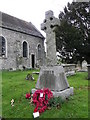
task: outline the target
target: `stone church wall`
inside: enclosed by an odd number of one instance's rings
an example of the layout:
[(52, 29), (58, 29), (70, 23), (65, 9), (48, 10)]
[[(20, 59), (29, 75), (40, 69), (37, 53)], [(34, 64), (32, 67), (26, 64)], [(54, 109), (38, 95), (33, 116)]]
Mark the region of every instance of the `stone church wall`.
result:
[[(35, 56), (35, 65), (38, 64), (42, 65), (44, 60), (44, 40), (42, 40), (42, 38), (37, 37), (21, 33), (10, 30), (4, 29), (2, 29), (2, 35), (5, 37), (7, 46), (7, 50), (6, 57), (4, 58), (2, 58), (2, 69), (8, 69), (12, 68), (13, 69), (17, 69), (21, 66), (24, 66), (28, 68), (32, 68), (32, 64), (31, 55), (34, 54)], [(28, 56), (27, 58), (23, 58), (23, 41), (26, 41), (28, 44)], [(38, 54), (37, 52), (38, 44), (40, 44), (42, 49), (42, 53), (41, 51), (42, 55), (41, 53), (42, 56), (41, 63), (39, 59), (38, 61)]]

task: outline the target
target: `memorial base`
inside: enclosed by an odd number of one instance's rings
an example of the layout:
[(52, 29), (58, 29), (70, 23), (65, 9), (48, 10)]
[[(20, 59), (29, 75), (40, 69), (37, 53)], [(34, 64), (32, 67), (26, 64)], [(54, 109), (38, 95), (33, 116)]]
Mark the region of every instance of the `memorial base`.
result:
[[(72, 95), (73, 95), (73, 87), (71, 87), (62, 91), (50, 91), (52, 92), (54, 97), (62, 97), (60, 98), (65, 99)], [(38, 89), (32, 89), (32, 94), (34, 94), (34, 92)]]
[(70, 96), (71, 95), (73, 95), (73, 87), (70, 87), (67, 80), (63, 67), (64, 66), (43, 66), (40, 71), (36, 86), (36, 88), (34, 89), (32, 89), (32, 93), (36, 92), (34, 91), (40, 89), (47, 88), (51, 90), (53, 94), (53, 96), (57, 97), (60, 96), (64, 98), (66, 98)]

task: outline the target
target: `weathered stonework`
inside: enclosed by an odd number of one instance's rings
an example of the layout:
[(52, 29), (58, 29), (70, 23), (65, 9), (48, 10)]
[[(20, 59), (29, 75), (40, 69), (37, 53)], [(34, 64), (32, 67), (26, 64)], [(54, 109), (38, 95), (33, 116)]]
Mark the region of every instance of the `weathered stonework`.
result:
[[(2, 28), (1, 32), (0, 31), (0, 35), (4, 36), (4, 37), (6, 41), (6, 47), (7, 45), (6, 52), (6, 57), (3, 58), (3, 57), (0, 58), (0, 62), (3, 61), (2, 64), (2, 69), (11, 69), (9, 68), (15, 69), (19, 69), (19, 68), (21, 65), (26, 67), (27, 68), (32, 68), (32, 56), (33, 54), (35, 58), (34, 67), (36, 67), (36, 64), (39, 64), (41, 67), (44, 63), (44, 39), (40, 37), (24, 33), (17, 31), (14, 30), (14, 31), (7, 28), (3, 28), (2, 27), (1, 25), (0, 28)], [(23, 42), (26, 41), (28, 46), (28, 55), (25, 59), (25, 57), (23, 57)], [(38, 44), (42, 45), (41, 46), (41, 57), (42, 58), (38, 59)], [(39, 62), (40, 61), (42, 62)]]
[(38, 89), (48, 88), (52, 91), (54, 96), (56, 97), (60, 96), (65, 99), (66, 98), (70, 96), (71, 95), (73, 95), (73, 88), (69, 87), (69, 85), (66, 77), (65, 74), (63, 67), (64, 66), (59, 66), (57, 65), (56, 52), (56, 46), (55, 41), (56, 43), (55, 36), (55, 32), (54, 30), (57, 25), (60, 25), (59, 20), (53, 16), (53, 12), (51, 11), (47, 11), (45, 15), (45, 19), (43, 24), (41, 24), (41, 29), (45, 31), (46, 32), (46, 36), (47, 50), (46, 56), (47, 58), (47, 62), (46, 66), (42, 66), (40, 71), (38, 80), (36, 85), (36, 89), (31, 89), (33, 94), (37, 88)]
[(45, 67), (46, 66), (42, 67), (40, 72), (38, 80), (36, 86), (37, 89), (48, 88), (53, 91), (58, 91), (58, 92), (66, 89), (69, 88), (69, 85), (67, 81), (67, 78), (66, 78), (64, 70), (62, 66), (51, 66)]
[(66, 75), (67, 76), (75, 75), (76, 73), (76, 65), (74, 64), (62, 64), (63, 67)]
[(50, 65), (48, 66), (52, 65), (56, 65), (57, 61), (56, 54), (56, 45), (55, 34), (54, 30), (57, 25), (60, 25), (60, 21), (56, 18), (54, 17), (53, 12), (54, 11), (47, 11), (45, 14), (45, 18), (43, 23), (41, 25), (41, 30), (43, 30), (46, 34), (46, 47), (47, 47), (46, 51), (47, 65)]

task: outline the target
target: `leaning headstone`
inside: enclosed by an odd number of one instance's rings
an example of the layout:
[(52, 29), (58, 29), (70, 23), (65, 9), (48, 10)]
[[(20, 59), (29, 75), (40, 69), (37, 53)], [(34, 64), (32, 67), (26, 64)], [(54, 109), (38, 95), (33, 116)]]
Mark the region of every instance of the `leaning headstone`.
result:
[[(60, 25), (60, 21), (56, 18), (54, 16), (52, 11), (47, 11), (45, 15), (45, 18), (44, 23), (41, 24), (41, 29), (45, 31), (46, 35), (46, 40), (47, 50), (46, 52), (47, 64), (46, 66), (42, 66), (41, 70), (40, 71), (39, 77), (36, 85), (36, 89), (38, 89), (49, 88), (53, 93), (53, 94), (55, 97), (60, 96), (64, 98), (66, 98), (71, 95), (73, 94), (73, 88), (70, 88), (66, 78), (65, 73), (63, 67), (64, 66), (59, 66), (57, 65), (56, 52), (56, 44), (55, 33), (54, 31), (57, 25)], [(35, 92), (34, 88), (32, 91), (33, 92)]]

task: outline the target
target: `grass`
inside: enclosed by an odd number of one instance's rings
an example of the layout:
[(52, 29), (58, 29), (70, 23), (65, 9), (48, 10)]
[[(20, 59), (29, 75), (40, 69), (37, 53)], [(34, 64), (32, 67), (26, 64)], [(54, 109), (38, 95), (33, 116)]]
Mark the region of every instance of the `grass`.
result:
[[(36, 80), (37, 82), (38, 75), (33, 75), (35, 79), (35, 81), (29, 81), (25, 80), (25, 78), (28, 73), (31, 73), (35, 70), (32, 70), (28, 71), (20, 71), (12, 72), (4, 71), (2, 74), (3, 83), (2, 86), (2, 116), (5, 118), (33, 118), (33, 114), (34, 106), (30, 105), (30, 101), (26, 99), (25, 98), (25, 94), (29, 92), (32, 88), (35, 88)], [(63, 104), (62, 105), (61, 109), (56, 109), (54, 106), (51, 110), (47, 110), (39, 117), (42, 118), (88, 118), (88, 84), (87, 75), (86, 71), (84, 74), (84, 72), (82, 73), (77, 73), (76, 75), (69, 77), (68, 78), (69, 85), (74, 87), (74, 95), (70, 97), (69, 101), (68, 101)], [(12, 98), (13, 99), (15, 100), (15, 106), (13, 107), (12, 108), (10, 102)]]

